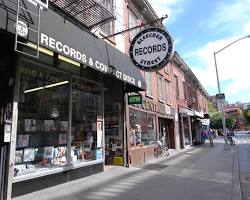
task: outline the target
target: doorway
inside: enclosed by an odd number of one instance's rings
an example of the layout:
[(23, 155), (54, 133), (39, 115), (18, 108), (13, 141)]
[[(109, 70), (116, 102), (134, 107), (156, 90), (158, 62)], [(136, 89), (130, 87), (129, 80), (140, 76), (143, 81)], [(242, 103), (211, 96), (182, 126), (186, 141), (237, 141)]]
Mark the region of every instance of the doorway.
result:
[(164, 138), (165, 138), (167, 146), (169, 147), (167, 148), (173, 149), (175, 148), (175, 144), (174, 129), (174, 121), (172, 119), (162, 118), (158, 118), (159, 124), (159, 138), (160, 140)]
[(5, 137), (5, 126), (9, 117), (12, 117), (12, 112), (14, 85), (15, 72), (16, 60), (16, 55), (13, 50), (14, 44), (14, 37), (0, 32), (1, 43), (0, 54), (0, 112), (0, 200), (6, 199), (6, 195), (8, 176), (8, 169), (9, 163), (8, 165), (10, 146), (8, 141)]
[(110, 77), (106, 77), (105, 81), (104, 102), (104, 108), (105, 130), (105, 165), (118, 165), (122, 166), (125, 164), (124, 153), (124, 128), (123, 124), (124, 120), (123, 111), (124, 110), (123, 105), (123, 93), (122, 89), (123, 85), (120, 81), (113, 79)]

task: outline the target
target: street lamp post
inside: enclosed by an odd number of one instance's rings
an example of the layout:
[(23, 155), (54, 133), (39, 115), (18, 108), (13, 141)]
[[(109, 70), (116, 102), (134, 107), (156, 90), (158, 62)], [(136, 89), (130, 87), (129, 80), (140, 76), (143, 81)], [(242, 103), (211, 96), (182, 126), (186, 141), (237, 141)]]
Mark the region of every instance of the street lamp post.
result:
[[(235, 43), (245, 38), (250, 38), (250, 35), (247, 35), (232, 42), (221, 49), (217, 51), (214, 51), (214, 59), (216, 72), (217, 82), (218, 89), (219, 95), (221, 94), (220, 85), (219, 79), (217, 66), (216, 55), (217, 54), (230, 46)], [(224, 103), (222, 99), (219, 99), (219, 104), (221, 107), (222, 120), (223, 132), (224, 139), (225, 143), (224, 146), (224, 150), (229, 150), (229, 147), (226, 131), (225, 116), (224, 111)]]

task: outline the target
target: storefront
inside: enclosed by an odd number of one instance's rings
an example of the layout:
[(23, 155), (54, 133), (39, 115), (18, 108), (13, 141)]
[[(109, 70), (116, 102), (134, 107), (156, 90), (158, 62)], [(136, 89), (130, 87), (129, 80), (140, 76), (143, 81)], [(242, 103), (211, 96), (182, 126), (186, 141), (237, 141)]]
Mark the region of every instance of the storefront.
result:
[(180, 132), (179, 130), (180, 136), (180, 147), (183, 148), (188, 145), (192, 145), (192, 134), (191, 119), (194, 115), (194, 111), (187, 108), (181, 107), (179, 107), (179, 119)]
[(197, 145), (201, 143), (202, 141), (201, 135), (203, 128), (201, 120), (204, 118), (204, 113), (202, 112), (194, 111), (194, 115), (191, 119), (192, 136), (193, 145)]
[(175, 148), (174, 119), (174, 114), (173, 109), (169, 106), (149, 99), (145, 97), (141, 105), (133, 105), (129, 106), (129, 113), (128, 136), (129, 164), (133, 166), (137, 166), (142, 164), (154, 158), (154, 147), (158, 139), (159, 140), (165, 139), (166, 144), (171, 148)]
[[(124, 119), (125, 110), (124, 97), (125, 93), (145, 90), (146, 84), (139, 70), (130, 62), (129, 58), (110, 45), (81, 29), (53, 11), (49, 10), (41, 14), (39, 59), (21, 54), (16, 54), (14, 50), (8, 49), (7, 53), (15, 64), (13, 66), (13, 76), (9, 77), (6, 85), (13, 84), (12, 91), (14, 96), (10, 101), (13, 113), (11, 121), (12, 129), (10, 143), (6, 143), (9, 151), (6, 155), (9, 161), (9, 165), (6, 191), (13, 196), (17, 196), (47, 187), (69, 181), (103, 171), (105, 163), (126, 165), (126, 145)], [(14, 29), (16, 4), (12, 2), (6, 2), (0, 11), (0, 38), (14, 47)], [(35, 49), (36, 41), (23, 39), (26, 45), (21, 50), (28, 53)], [(112, 161), (105, 161), (107, 154), (113, 154), (108, 158)], [(1, 60), (1, 65), (8, 66)], [(6, 102), (2, 106), (5, 111)], [(27, 23), (34, 23), (23, 19)], [(4, 93), (2, 88), (0, 94)]]

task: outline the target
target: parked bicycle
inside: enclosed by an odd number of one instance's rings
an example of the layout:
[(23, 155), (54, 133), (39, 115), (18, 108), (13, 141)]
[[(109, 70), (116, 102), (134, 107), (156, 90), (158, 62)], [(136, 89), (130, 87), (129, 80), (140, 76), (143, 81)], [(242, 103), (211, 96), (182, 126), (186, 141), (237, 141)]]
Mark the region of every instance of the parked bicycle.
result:
[(163, 142), (159, 140), (158, 140), (154, 148), (154, 155), (156, 158), (164, 156), (169, 156), (169, 152), (168, 148), (164, 142)]

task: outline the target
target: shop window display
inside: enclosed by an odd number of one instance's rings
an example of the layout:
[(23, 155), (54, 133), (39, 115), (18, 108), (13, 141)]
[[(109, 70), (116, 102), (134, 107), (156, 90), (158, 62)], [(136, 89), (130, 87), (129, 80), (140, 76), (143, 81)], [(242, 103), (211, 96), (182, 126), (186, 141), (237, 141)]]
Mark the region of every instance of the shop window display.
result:
[[(70, 80), (61, 73), (36, 66), (36, 68), (22, 66), (20, 69), (19, 108), (18, 123), (16, 143), (14, 177), (18, 176), (45, 171), (62, 167), (64, 168), (72, 164), (76, 164), (90, 161), (103, 159), (102, 144), (103, 141), (101, 105), (102, 100), (100, 90), (96, 85), (77, 79)], [(72, 82), (72, 93), (70, 101), (70, 82)], [(69, 110), (69, 105), (72, 105), (72, 111)], [(70, 113), (72, 119), (69, 124)]]
[(122, 132), (119, 131), (119, 119), (121, 114), (120, 112), (121, 108), (120, 104), (115, 104), (111, 105), (105, 105), (105, 164), (122, 165), (123, 165), (123, 149), (122, 136)]
[[(103, 137), (102, 128), (102, 121), (98, 121), (98, 119), (102, 118), (101, 111), (101, 96), (99, 91), (92, 86), (84, 82), (78, 82), (76, 85), (74, 80), (72, 96), (72, 138), (71, 151), (72, 163), (75, 164), (88, 161), (94, 160), (98, 160), (103, 158), (102, 154), (102, 135)], [(78, 87), (82, 85), (83, 87)]]
[(19, 108), (17, 138), (15, 157), (15, 161), (14, 176), (23, 175), (43, 171), (67, 165), (66, 152), (67, 147), (68, 119), (69, 95), (69, 81), (62, 74), (50, 71), (46, 69), (42, 69), (37, 66), (35, 70), (25, 66), (21, 66), (20, 71)]
[(156, 134), (155, 119), (155, 115), (143, 112), (130, 109), (129, 113), (130, 121), (130, 141), (131, 147), (137, 147), (148, 146), (154, 144), (156, 141)]

